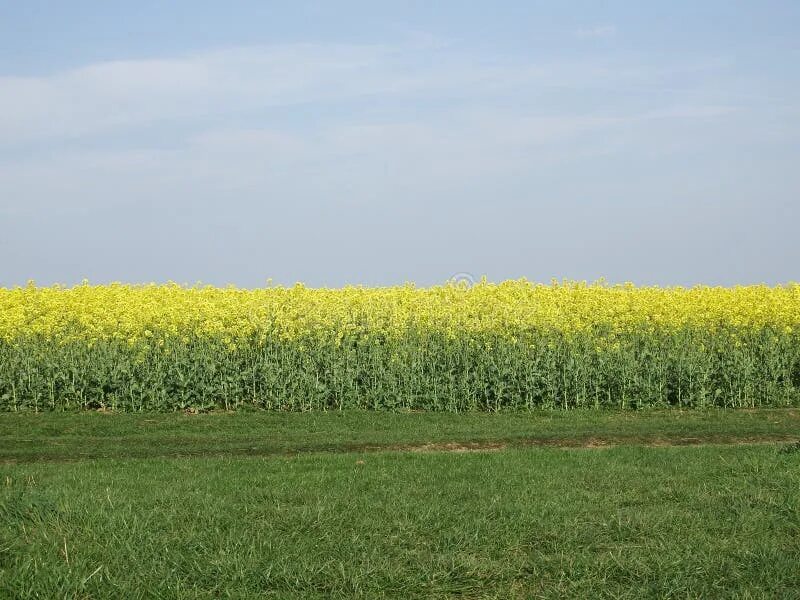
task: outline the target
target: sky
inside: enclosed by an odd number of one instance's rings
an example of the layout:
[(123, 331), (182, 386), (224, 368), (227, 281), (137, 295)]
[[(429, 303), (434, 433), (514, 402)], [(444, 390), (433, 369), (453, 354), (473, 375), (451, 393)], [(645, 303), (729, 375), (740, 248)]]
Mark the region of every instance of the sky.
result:
[(495, 281), (518, 278), (629, 281), (643, 285), (730, 285), (800, 281), (800, 1), (671, 1), (667, 2), (405, 1), (85, 1), (0, 0), (0, 286), (89, 282), (175, 282), (254, 287), (301, 282), (311, 286), (439, 284), (458, 274)]

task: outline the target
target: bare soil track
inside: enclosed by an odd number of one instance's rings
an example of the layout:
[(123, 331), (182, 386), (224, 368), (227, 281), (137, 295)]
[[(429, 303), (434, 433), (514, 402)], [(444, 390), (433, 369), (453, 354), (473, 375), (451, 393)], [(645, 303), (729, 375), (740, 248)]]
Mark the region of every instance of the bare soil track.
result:
[(363, 447), (363, 451), (399, 451), (422, 452), (487, 452), (500, 451), (510, 447), (533, 447), (579, 449), (602, 449), (620, 446), (662, 447), (681, 446), (730, 445), (759, 445), (783, 443), (791, 443), (800, 444), (800, 438), (789, 436), (764, 436), (760, 437), (746, 436), (710, 436), (705, 438), (691, 437), (672, 438), (664, 437), (643, 438), (625, 437), (556, 438), (540, 439), (535, 438), (515, 440), (511, 442), (490, 441), (486, 442), (457, 442), (431, 443), (382, 447)]

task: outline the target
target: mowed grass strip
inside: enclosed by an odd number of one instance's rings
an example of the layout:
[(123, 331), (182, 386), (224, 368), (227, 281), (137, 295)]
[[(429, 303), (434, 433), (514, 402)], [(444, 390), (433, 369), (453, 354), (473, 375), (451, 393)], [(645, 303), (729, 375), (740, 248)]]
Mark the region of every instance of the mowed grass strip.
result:
[(717, 410), (695, 410), (600, 411), (590, 410), (447, 414), (443, 413), (393, 413), (378, 411), (349, 411), (285, 413), (138, 414), (122, 413), (0, 413), (0, 462), (102, 458), (288, 454), (306, 452), (348, 452), (370, 450), (436, 449), (480, 447), (647, 445), (778, 442), (800, 439), (800, 409)]
[(292, 456), (119, 459), (13, 464), (0, 466), (0, 598), (564, 598), (797, 598), (800, 584), (800, 451), (785, 446), (618, 447), (604, 450), (533, 448), (480, 453), (317, 453)]

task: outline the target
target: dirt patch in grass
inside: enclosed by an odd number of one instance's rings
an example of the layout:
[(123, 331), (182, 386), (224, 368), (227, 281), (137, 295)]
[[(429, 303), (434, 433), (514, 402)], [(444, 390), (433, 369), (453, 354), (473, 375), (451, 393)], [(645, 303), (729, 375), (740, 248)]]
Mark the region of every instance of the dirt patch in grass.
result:
[(412, 445), (388, 448), (391, 450), (399, 451), (422, 452), (452, 452), (456, 453), (479, 452), (494, 452), (504, 450), (508, 444), (501, 442), (446, 442), (444, 443), (427, 443), (419, 445)]
[(710, 436), (705, 438), (695, 437), (684, 437), (676, 438), (662, 437), (656, 438), (612, 437), (519, 439), (511, 441), (434, 442), (427, 443), (386, 446), (366, 446), (349, 449), (352, 451), (377, 452), (447, 452), (458, 453), (481, 452), (496, 452), (512, 447), (522, 448), (531, 447), (578, 449), (606, 449), (624, 445), (631, 446), (654, 447), (718, 445), (758, 445), (784, 443), (799, 443), (796, 437), (782, 436), (748, 437), (726, 436)]

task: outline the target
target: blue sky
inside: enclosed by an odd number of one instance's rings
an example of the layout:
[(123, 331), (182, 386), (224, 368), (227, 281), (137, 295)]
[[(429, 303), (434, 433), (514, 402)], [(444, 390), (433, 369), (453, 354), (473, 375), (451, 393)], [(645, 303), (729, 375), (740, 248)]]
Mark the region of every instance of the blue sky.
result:
[(89, 281), (196, 281), (247, 286), (303, 281), (311, 285), (438, 283), (461, 271), (495, 280), (517, 277), (628, 280), (643, 284), (731, 284), (799, 280), (800, 247), (795, 234), (800, 217), (800, 9), (799, 2), (395, 2), (26, 2), (0, 2), (0, 285)]

